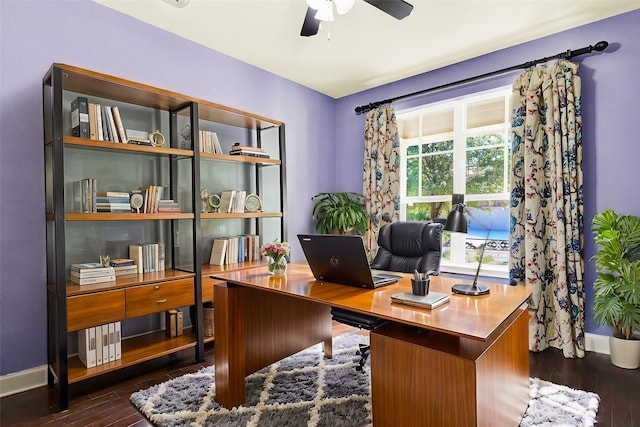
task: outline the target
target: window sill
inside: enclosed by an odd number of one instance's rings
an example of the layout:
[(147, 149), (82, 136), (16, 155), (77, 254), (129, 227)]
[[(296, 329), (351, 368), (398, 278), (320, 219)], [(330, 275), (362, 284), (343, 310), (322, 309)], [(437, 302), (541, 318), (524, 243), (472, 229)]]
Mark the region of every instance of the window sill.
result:
[[(441, 273), (458, 274), (471, 276), (471, 278), (475, 277), (477, 266), (466, 266), (453, 264), (442, 262), (441, 265)], [(507, 267), (503, 266), (482, 265), (479, 276), (485, 277), (505, 279), (509, 279), (509, 276)]]

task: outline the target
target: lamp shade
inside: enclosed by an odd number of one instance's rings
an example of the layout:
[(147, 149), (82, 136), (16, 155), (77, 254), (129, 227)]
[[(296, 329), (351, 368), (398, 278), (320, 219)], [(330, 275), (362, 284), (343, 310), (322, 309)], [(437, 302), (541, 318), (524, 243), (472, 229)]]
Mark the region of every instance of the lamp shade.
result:
[(456, 204), (452, 209), (448, 215), (444, 230), (454, 232), (467, 233), (468, 227), (468, 220), (465, 212), (466, 208), (465, 208), (464, 204)]

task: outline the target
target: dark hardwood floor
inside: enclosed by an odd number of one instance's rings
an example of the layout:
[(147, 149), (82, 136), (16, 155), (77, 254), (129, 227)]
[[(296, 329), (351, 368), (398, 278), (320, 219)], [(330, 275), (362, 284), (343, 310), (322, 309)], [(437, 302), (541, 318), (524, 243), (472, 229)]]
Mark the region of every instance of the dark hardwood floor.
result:
[[(206, 346), (204, 363), (193, 363), (193, 350), (141, 365), (93, 380), (71, 385), (70, 410), (59, 413), (49, 408), (50, 391), (44, 387), (10, 396), (0, 399), (0, 426), (7, 426), (134, 426), (139, 427), (152, 425), (130, 404), (129, 397), (132, 392), (199, 369), (214, 362), (213, 345)], [(531, 376), (576, 388), (598, 393), (601, 399), (597, 421), (599, 426), (626, 427), (640, 427), (640, 370), (627, 370), (615, 367), (610, 363), (609, 356), (589, 352), (584, 359), (565, 359), (560, 351), (551, 349), (540, 353), (530, 353), (530, 368)], [(355, 330), (350, 327), (334, 323), (334, 336)]]

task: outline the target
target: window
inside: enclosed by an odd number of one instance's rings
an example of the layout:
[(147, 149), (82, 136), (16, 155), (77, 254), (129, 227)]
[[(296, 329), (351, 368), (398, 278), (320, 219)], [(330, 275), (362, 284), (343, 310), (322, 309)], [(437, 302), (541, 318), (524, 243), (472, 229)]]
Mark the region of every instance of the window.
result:
[(445, 219), (451, 208), (452, 194), (464, 194), (465, 202), (470, 214), (470, 226), (467, 234), (445, 232), (443, 236), (443, 251), (442, 270), (470, 273), (475, 273), (482, 248), (486, 244), (482, 269), (484, 274), (506, 277), (509, 256), (508, 245), (509, 236), (510, 146), (508, 139), (510, 110), (509, 106), (510, 88), (502, 88), (492, 91), (397, 112), (400, 142), (401, 164), (401, 220)]

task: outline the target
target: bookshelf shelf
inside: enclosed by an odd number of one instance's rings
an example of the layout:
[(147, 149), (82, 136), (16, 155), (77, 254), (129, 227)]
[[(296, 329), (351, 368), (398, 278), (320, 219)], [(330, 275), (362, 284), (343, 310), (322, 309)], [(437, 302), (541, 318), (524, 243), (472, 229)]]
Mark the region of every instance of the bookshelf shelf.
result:
[(188, 219), (194, 220), (194, 213), (149, 213), (145, 214), (141, 213), (65, 213), (65, 221), (150, 221)]
[(143, 154), (166, 155), (188, 157), (192, 157), (194, 154), (192, 150), (188, 150), (172, 148), (150, 146), (130, 144), (108, 141), (103, 141), (79, 138), (77, 137), (65, 136), (64, 139), (65, 144), (73, 146), (91, 148), (96, 149), (115, 150), (143, 153)]
[(91, 368), (86, 368), (82, 363), (77, 356), (68, 358), (69, 368), (69, 383), (74, 383), (111, 372), (183, 350), (194, 348), (197, 343), (197, 336), (189, 329), (183, 330), (183, 335), (171, 338), (168, 338), (163, 331), (156, 331), (136, 337), (126, 339), (122, 341), (122, 358), (114, 361)]
[[(194, 97), (65, 64), (53, 64), (42, 79), (45, 171), (45, 211), (47, 250), (48, 358), (48, 386), (55, 388), (59, 410), (68, 409), (70, 384), (185, 350), (194, 350), (194, 361), (203, 361), (205, 343), (214, 342), (214, 337), (204, 337), (204, 304), (211, 308), (216, 280), (209, 276), (216, 272), (248, 268), (262, 264), (258, 261), (212, 266), (208, 264), (214, 238), (253, 234), (263, 241), (286, 240), (284, 123)], [(71, 265), (98, 261), (101, 254), (116, 258), (135, 258), (129, 249), (150, 242), (165, 251), (154, 260), (160, 272), (115, 276), (115, 281), (80, 286), (71, 280)], [(123, 329), (121, 359), (86, 368), (76, 354), (83, 331), (119, 321)], [(231, 213), (202, 212), (201, 191), (204, 187), (214, 194), (233, 189), (260, 196), (264, 211)], [(118, 206), (97, 203), (128, 203), (124, 201), (97, 199), (108, 192), (132, 194), (146, 188), (145, 200), (163, 199), (167, 210), (179, 205), (180, 212), (139, 213), (131, 212), (85, 212), (106, 207), (116, 210)], [(228, 153), (234, 143), (264, 150), (271, 158), (264, 158), (200, 152), (200, 130), (217, 133), (222, 152)], [(128, 141), (136, 135), (129, 131), (159, 132), (164, 136), (164, 145), (154, 146), (115, 142), (113, 138)], [(165, 335), (167, 310), (182, 311), (184, 335), (171, 338)]]

